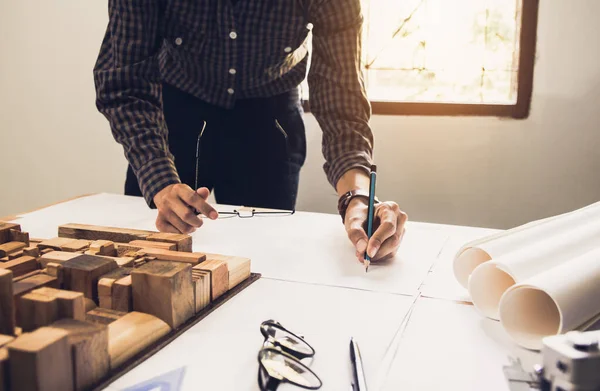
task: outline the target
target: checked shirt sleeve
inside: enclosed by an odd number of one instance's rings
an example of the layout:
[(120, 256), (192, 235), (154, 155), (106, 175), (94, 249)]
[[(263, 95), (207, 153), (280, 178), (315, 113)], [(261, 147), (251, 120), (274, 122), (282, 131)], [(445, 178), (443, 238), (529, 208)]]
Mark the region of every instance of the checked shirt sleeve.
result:
[(161, 19), (160, 0), (109, 0), (109, 22), (94, 69), (94, 79), (96, 90), (96, 107), (108, 119), (114, 139), (123, 146), (125, 155), (137, 177), (143, 195), (148, 205), (154, 207), (153, 199), (156, 193), (166, 186), (180, 181), (174, 163), (173, 157), (168, 148), (168, 134), (162, 108), (161, 81), (157, 56), (161, 44), (160, 23)]
[(369, 125), (371, 107), (366, 95), (361, 67), (361, 37), (363, 18), (359, 0), (349, 0), (337, 1), (325, 0), (313, 5), (311, 12), (314, 20), (313, 37), (313, 50), (308, 79), (310, 95), (310, 108), (323, 131), (322, 151), (325, 159), (324, 170), (331, 185), (335, 188), (338, 181), (345, 172), (354, 168), (368, 169), (372, 163), (373, 135)]

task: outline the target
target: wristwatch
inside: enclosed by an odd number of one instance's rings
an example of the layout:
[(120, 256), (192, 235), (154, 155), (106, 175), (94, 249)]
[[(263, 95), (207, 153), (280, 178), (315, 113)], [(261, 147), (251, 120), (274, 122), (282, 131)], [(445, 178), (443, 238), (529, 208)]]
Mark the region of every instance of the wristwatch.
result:
[[(347, 208), (349, 204), (353, 199), (358, 197), (363, 198), (368, 202), (369, 198), (369, 192), (361, 189), (352, 190), (344, 194), (339, 198), (338, 203), (338, 211), (341, 217), (343, 222), (345, 222), (345, 216)], [(377, 204), (381, 201), (379, 201), (376, 196), (374, 199), (374, 203)]]

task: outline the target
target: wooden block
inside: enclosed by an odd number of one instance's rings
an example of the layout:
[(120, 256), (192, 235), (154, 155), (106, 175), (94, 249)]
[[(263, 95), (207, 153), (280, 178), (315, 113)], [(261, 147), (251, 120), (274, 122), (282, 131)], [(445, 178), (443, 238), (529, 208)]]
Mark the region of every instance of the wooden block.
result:
[(58, 263), (50, 262), (46, 264), (46, 268), (44, 269), (46, 273), (47, 274), (51, 276), (56, 277), (57, 281), (58, 288), (62, 288), (64, 280), (64, 270), (62, 266), (62, 264)]
[(43, 287), (47, 287), (58, 288), (57, 278), (46, 274), (40, 274), (33, 276), (14, 283), (13, 290), (13, 297), (18, 298), (31, 291), (38, 288)]
[(7, 258), (9, 257), (7, 256), (3, 257), (0, 257), (0, 263), (7, 262), (11, 259)]
[(27, 246), (25, 243), (12, 241), (13, 242), (7, 242), (0, 245), (0, 258), (8, 256), (8, 254), (21, 250)]
[(138, 251), (142, 249), (142, 247), (136, 246), (134, 246), (128, 243), (115, 243), (115, 247), (117, 252), (117, 256), (119, 257), (126, 256), (130, 256), (127, 254), (134, 253), (137, 255)]
[(146, 240), (151, 241), (174, 243), (177, 245), (177, 251), (186, 252), (192, 252), (192, 236), (185, 234), (163, 233), (155, 233), (148, 236)]
[(168, 324), (156, 317), (145, 313), (135, 312), (130, 312), (109, 325), (109, 352), (111, 368), (114, 369), (120, 366), (131, 358), (169, 333), (171, 329)]
[(173, 251), (160, 249), (150, 248), (145, 248), (137, 252), (144, 256), (151, 256), (157, 258), (158, 260), (180, 262), (191, 263), (189, 264), (195, 265), (204, 261), (206, 258), (205, 254), (201, 253), (193, 253)]
[(9, 361), (8, 350), (5, 348), (0, 348), (0, 391), (10, 391), (9, 386), (10, 388), (9, 375)]
[(69, 346), (66, 331), (47, 327), (42, 327), (30, 333), (25, 333), (6, 346), (9, 351), (10, 383), (13, 390), (40, 391), (73, 391), (73, 372), (71, 350)]
[(26, 244), (26, 247), (30, 245), (29, 233), (14, 229), (10, 229), (9, 231), (10, 241), (22, 242)]
[(11, 230), (15, 230), (20, 231), (21, 229), (20, 225), (18, 224), (0, 221), (0, 244), (4, 244), (4, 243), (12, 241), (10, 232)]
[(58, 319), (62, 319), (66, 318), (84, 321), (86, 317), (86, 311), (83, 293), (44, 287), (33, 290), (31, 293), (45, 296), (55, 298), (57, 302), (58, 315)]
[(105, 240), (123, 243), (127, 243), (133, 240), (144, 240), (150, 235), (157, 232), (150, 231), (113, 227), (89, 225), (85, 224), (65, 224), (58, 227), (59, 237), (68, 237), (76, 239), (97, 240)]
[(119, 311), (129, 312), (133, 310), (133, 301), (132, 280), (132, 276), (127, 276), (115, 281), (112, 287), (112, 295), (111, 299), (112, 309)]
[(96, 303), (92, 300), (84, 297), (85, 310), (86, 314), (91, 311), (97, 308), (97, 307)]
[(47, 239), (35, 238), (30, 237), (30, 245), (36, 245), (42, 242)]
[(124, 316), (127, 312), (118, 311), (99, 307), (87, 312), (86, 316), (86, 320), (92, 322), (100, 324), (109, 324), (119, 319)]
[(98, 279), (103, 275), (119, 267), (114, 260), (101, 257), (86, 255), (80, 255), (63, 263), (62, 263), (64, 274), (64, 285), (65, 289), (84, 293), (86, 297), (98, 302)]
[(195, 312), (197, 313), (209, 305), (211, 301), (211, 295), (210, 288), (211, 284), (210, 277), (210, 272), (202, 270), (194, 270), (192, 278), (193, 278), (195, 299)]
[(110, 365), (110, 359), (108, 351), (108, 327), (104, 325), (88, 322), (70, 319), (63, 319), (52, 324), (50, 327), (66, 331), (68, 335), (67, 339), (72, 352), (74, 383), (74, 390), (79, 391), (90, 389), (96, 384), (108, 373)]
[(0, 347), (2, 347), (7, 344), (14, 340), (14, 337), (10, 335), (4, 335), (0, 334)]
[(176, 328), (185, 322), (194, 315), (195, 307), (191, 270), (191, 266), (185, 263), (175, 262), (153, 261), (131, 271), (134, 310), (151, 314), (166, 322), (171, 328)]
[(57, 251), (62, 251), (62, 247), (67, 244), (73, 241), (74, 240), (70, 238), (66, 238), (58, 237), (57, 238), (53, 238), (48, 240), (46, 240), (38, 244), (38, 247), (42, 250), (47, 249), (51, 249)]
[(116, 248), (115, 247), (114, 242), (106, 240), (94, 240), (90, 246), (90, 250), (96, 252), (97, 255), (113, 256), (117, 256)]
[(9, 335), (14, 335), (15, 331), (15, 309), (13, 297), (14, 294), (13, 289), (13, 274), (10, 270), (0, 269), (0, 334)]
[(24, 256), (23, 250), (18, 250), (20, 251), (16, 251), (9, 254), (7, 256), (9, 260), (13, 260), (21, 257)]
[(177, 251), (177, 244), (173, 243), (154, 241), (138, 240), (134, 240), (129, 243), (130, 245), (137, 246), (143, 248), (155, 248), (167, 250)]
[(49, 262), (58, 263), (60, 264), (77, 257), (81, 255), (79, 254), (68, 252), (51, 250), (51, 251), (47, 253), (40, 256), (39, 261), (42, 268), (46, 268)]
[(8, 262), (3, 263), (0, 267), (4, 269), (10, 270), (13, 272), (14, 278), (28, 273), (33, 271), (37, 269), (37, 262), (35, 258), (28, 256), (23, 256)]
[(40, 327), (49, 325), (58, 319), (58, 304), (56, 298), (31, 292), (21, 296), (18, 302), (17, 323), (24, 332), (30, 332)]
[(24, 255), (31, 256), (36, 258), (40, 257), (40, 249), (36, 246), (29, 246), (22, 249)]
[(128, 276), (131, 272), (132, 268), (118, 268), (100, 277), (98, 283), (98, 287), (99, 307), (111, 309), (114, 309), (112, 303), (112, 294), (113, 286), (114, 282), (124, 277)]
[(193, 269), (209, 271), (211, 274), (211, 300), (215, 300), (221, 296), (229, 290), (229, 274), (227, 266), (225, 262), (217, 260), (210, 260), (197, 265)]
[(61, 250), (63, 251), (70, 252), (76, 252), (83, 251), (89, 248), (91, 242), (86, 240), (79, 239), (75, 239), (61, 246)]
[(13, 282), (17, 282), (30, 277), (40, 274), (43, 272), (41, 269), (36, 269), (31, 272), (21, 275), (18, 277), (13, 278)]
[(46, 248), (44, 249), (40, 249), (40, 251), (42, 255), (47, 254), (56, 250), (52, 249), (53, 248)]
[(143, 257), (143, 258), (136, 259), (134, 262), (134, 268), (138, 268), (147, 263), (147, 258)]

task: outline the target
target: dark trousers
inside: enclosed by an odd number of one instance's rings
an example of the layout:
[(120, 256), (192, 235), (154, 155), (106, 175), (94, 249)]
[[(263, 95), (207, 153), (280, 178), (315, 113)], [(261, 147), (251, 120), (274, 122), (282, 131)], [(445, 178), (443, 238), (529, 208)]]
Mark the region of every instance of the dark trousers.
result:
[[(300, 171), (306, 157), (306, 137), (298, 91), (294, 90), (274, 97), (239, 100), (233, 109), (225, 109), (208, 104), (169, 85), (163, 84), (163, 109), (169, 133), (169, 148), (175, 159), (175, 164), (181, 181), (192, 187), (206, 187), (213, 190), (217, 203), (290, 210), (295, 209)], [(142, 196), (135, 174), (129, 166), (124, 190), (126, 195)], [(197, 164), (196, 159), (198, 138), (205, 122), (206, 126), (201, 138)]]

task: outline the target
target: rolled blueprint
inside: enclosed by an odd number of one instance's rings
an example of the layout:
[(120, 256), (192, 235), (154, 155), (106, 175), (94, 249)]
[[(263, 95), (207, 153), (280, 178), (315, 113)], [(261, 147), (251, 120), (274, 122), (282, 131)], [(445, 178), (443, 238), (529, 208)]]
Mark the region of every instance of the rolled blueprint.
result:
[(575, 329), (584, 330), (596, 322), (600, 316), (600, 248), (586, 253), (567, 263), (562, 264), (513, 286), (506, 291), (501, 300), (499, 310), (501, 324), (509, 335), (520, 345), (526, 348), (537, 350), (541, 348), (543, 337), (552, 335), (561, 334)]
[(531, 222), (526, 224), (491, 236), (476, 240), (466, 244), (458, 251), (453, 264), (454, 274), (459, 283), (466, 288), (468, 288), (469, 275), (481, 264), (525, 247), (534, 245), (541, 241), (550, 241), (554, 237), (565, 233), (577, 227), (591, 222), (600, 220), (600, 202), (598, 202), (577, 210), (548, 218)]
[(495, 320), (499, 319), (498, 309), (501, 297), (508, 288), (527, 279), (563, 263), (568, 263), (579, 256), (592, 250), (600, 248), (600, 216), (584, 224), (584, 219), (579, 220), (580, 224), (572, 226), (569, 230), (536, 241), (529, 245), (523, 246), (499, 256), (488, 262), (483, 263), (476, 267), (469, 277), (468, 287), (471, 298), (475, 307), (484, 315)]

